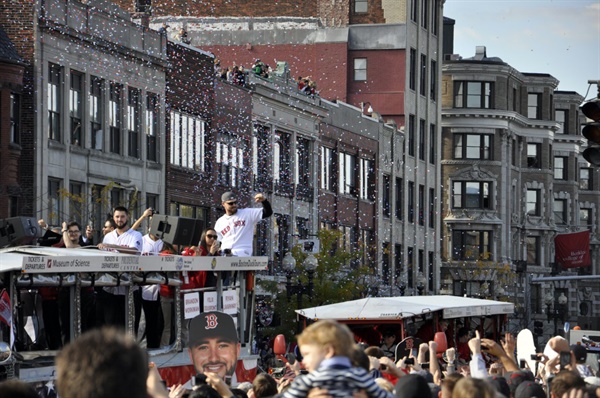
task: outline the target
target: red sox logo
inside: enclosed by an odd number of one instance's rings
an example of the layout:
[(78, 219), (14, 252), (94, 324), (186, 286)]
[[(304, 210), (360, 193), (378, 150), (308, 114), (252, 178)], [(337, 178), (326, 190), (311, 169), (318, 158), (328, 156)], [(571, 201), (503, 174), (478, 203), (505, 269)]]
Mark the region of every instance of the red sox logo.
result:
[(212, 329), (216, 329), (218, 325), (218, 319), (216, 315), (217, 314), (207, 314), (206, 317), (206, 324), (205, 329), (209, 330)]

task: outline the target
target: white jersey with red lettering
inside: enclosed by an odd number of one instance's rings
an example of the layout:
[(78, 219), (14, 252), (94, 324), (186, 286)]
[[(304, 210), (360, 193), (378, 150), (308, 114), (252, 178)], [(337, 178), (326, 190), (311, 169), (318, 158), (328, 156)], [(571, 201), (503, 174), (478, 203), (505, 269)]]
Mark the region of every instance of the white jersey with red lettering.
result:
[(226, 214), (219, 218), (215, 225), (215, 229), (221, 242), (221, 250), (227, 249), (231, 249), (232, 254), (236, 256), (252, 256), (254, 229), (255, 224), (262, 220), (263, 208), (246, 208), (238, 210), (235, 214), (229, 216)]
[[(127, 231), (119, 235), (116, 230), (113, 231), (104, 236), (103, 243), (106, 244), (116, 245), (134, 248), (141, 253), (143, 246), (143, 238), (140, 232), (132, 229), (128, 229)], [(125, 295), (127, 291), (125, 287), (121, 286), (116, 287), (104, 287), (104, 290), (110, 293), (117, 295)], [(132, 289), (137, 290), (137, 285)]]

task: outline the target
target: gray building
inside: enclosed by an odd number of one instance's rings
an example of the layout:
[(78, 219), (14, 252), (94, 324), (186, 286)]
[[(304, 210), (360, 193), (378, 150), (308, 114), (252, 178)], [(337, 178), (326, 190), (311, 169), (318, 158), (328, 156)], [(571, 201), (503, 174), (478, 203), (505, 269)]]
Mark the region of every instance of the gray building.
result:
[(149, 203), (157, 207), (164, 197), (165, 149), (164, 119), (166, 48), (166, 36), (131, 22), (129, 15), (110, 3), (95, 1), (85, 3), (51, 0), (37, 5), (32, 42), (33, 87), (35, 114), (35, 158), (33, 163), (35, 184), (34, 203), (35, 215), (55, 225), (67, 220), (76, 220), (100, 230), (107, 214), (113, 206), (124, 205), (139, 213)]
[[(487, 56), (485, 47), (477, 47), (475, 57), (464, 58), (451, 54), (443, 64), (442, 95), (442, 183), (446, 190), (442, 198), (443, 233), (442, 254), (442, 293), (511, 300), (517, 304), (519, 327), (528, 327), (533, 320), (548, 321), (556, 319), (578, 323), (583, 300), (588, 303), (586, 315), (598, 318), (600, 298), (590, 294), (583, 298), (581, 289), (598, 283), (568, 278), (580, 274), (597, 274), (597, 196), (592, 183), (596, 173), (581, 157), (585, 140), (581, 137), (579, 105), (584, 99), (579, 94), (555, 91), (559, 81), (550, 75), (541, 73), (521, 73), (498, 58)], [(554, 237), (558, 234), (591, 230), (592, 267), (567, 270), (556, 270)], [(531, 280), (557, 273), (567, 278), (561, 281), (531, 283)], [(562, 313), (556, 311), (562, 294), (566, 297)]]

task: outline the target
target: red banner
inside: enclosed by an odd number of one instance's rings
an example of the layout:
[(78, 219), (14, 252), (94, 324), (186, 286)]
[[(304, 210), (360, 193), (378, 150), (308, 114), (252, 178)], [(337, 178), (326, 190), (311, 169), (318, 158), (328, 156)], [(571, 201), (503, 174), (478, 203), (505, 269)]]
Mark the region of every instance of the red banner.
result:
[(570, 268), (587, 267), (591, 265), (590, 248), (590, 231), (588, 230), (581, 232), (557, 235), (555, 238), (555, 259), (559, 266), (563, 268)]

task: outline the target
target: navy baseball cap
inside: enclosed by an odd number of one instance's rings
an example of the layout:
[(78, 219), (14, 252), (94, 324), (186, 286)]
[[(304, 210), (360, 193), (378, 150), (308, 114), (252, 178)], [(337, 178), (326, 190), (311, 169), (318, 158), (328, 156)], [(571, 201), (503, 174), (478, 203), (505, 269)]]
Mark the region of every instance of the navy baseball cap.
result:
[(233, 192), (229, 191), (227, 192), (225, 192), (221, 197), (221, 201), (224, 202), (232, 201), (236, 201), (237, 199), (236, 195)]
[(202, 313), (191, 320), (189, 328), (189, 347), (194, 347), (204, 342), (208, 339), (216, 338), (232, 342), (239, 342), (237, 331), (233, 318), (228, 314), (217, 311), (208, 312)]

